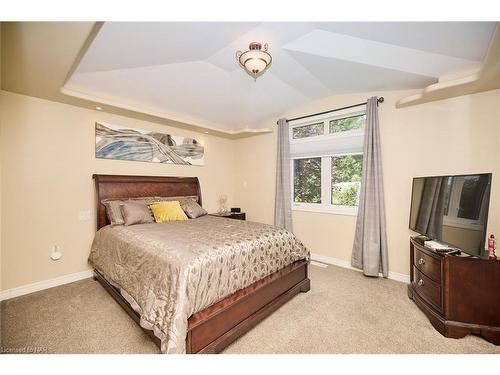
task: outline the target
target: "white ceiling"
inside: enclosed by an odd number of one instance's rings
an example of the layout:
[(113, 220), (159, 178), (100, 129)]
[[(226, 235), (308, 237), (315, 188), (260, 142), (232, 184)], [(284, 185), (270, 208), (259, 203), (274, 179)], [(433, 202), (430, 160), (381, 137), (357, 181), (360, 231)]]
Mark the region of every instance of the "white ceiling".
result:
[[(460, 23), (456, 22), (430, 23), (363, 23), (359, 22), (345, 23), (221, 23), (107, 23), (102, 27), (65, 86), (72, 93), (98, 101), (232, 133), (248, 130), (259, 130), (262, 121), (275, 117), (304, 102), (333, 94), (355, 92), (422, 88), (437, 81), (439, 77), (470, 71), (479, 68), (484, 58), (496, 23)], [(255, 82), (239, 66), (235, 58), (235, 51), (246, 49), (251, 41), (267, 42), (274, 61), (269, 70)]]

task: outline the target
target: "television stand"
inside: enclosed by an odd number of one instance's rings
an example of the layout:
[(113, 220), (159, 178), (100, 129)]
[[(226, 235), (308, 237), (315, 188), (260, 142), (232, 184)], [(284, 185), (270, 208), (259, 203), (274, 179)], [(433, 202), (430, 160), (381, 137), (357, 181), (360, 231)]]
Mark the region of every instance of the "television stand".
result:
[(424, 246), (422, 237), (412, 237), (410, 241), (410, 283), (408, 287), (408, 295), (425, 314), (435, 329), (446, 337), (455, 338), (462, 338), (469, 334), (479, 335), (488, 341), (496, 345), (500, 345), (500, 260), (495, 261), (468, 256), (463, 256), (456, 254), (440, 253)]

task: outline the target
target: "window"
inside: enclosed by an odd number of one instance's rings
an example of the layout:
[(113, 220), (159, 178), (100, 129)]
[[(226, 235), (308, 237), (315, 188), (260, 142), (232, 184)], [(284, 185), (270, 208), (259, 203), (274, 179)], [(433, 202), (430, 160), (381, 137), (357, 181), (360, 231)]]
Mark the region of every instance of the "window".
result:
[(444, 222), (445, 225), (450, 226), (471, 229), (481, 230), (484, 223), (485, 209), (485, 196), (488, 184), (488, 180), (487, 176), (481, 175), (474, 175), (470, 176), (462, 176), (448, 177), (446, 183), (444, 213), (445, 211)]
[(293, 135), (293, 139), (297, 139), (315, 136), (324, 134), (324, 126), (323, 122), (320, 123), (310, 124), (302, 126), (294, 127), (292, 130)]
[(366, 117), (364, 110), (354, 112), (352, 110), (335, 113), (335, 118), (331, 115), (290, 124), (290, 144), (293, 209), (300, 210), (329, 212), (347, 214), (357, 214), (362, 175), (364, 130)]
[(294, 202), (315, 203), (321, 203), (321, 158), (304, 158), (302, 159), (297, 159), (293, 160), (294, 164), (294, 169), (293, 173), (294, 177)]
[(339, 119), (331, 120), (329, 124), (329, 132), (334, 133), (351, 130), (357, 129), (364, 128), (366, 120), (366, 115), (358, 115)]
[(331, 163), (332, 195), (332, 205), (351, 206), (358, 206), (360, 188), (361, 184), (363, 156), (362, 154), (355, 154), (351, 155), (334, 156)]
[[(467, 176), (462, 179), (464, 180), (461, 193), (459, 206), (457, 214), (457, 217), (472, 220), (477, 220), (479, 219), (482, 207), (482, 197), (486, 189), (487, 179), (485, 176)], [(481, 199), (476, 198), (481, 196)]]

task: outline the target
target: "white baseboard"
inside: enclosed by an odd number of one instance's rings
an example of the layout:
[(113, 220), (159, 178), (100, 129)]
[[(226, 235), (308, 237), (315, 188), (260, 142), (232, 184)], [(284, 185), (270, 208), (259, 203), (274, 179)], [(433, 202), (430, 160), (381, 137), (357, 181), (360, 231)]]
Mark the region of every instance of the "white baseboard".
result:
[(316, 266), (323, 268), (327, 268), (328, 266), (328, 264), (322, 262), (318, 262), (314, 260), (312, 260), (311, 259), (310, 264)]
[[(341, 267), (361, 272), (362, 271), (351, 266), (350, 262), (343, 260), (331, 257), (321, 255), (317, 254), (311, 253), (311, 259), (318, 262), (324, 263)], [(406, 283), (410, 283), (410, 276), (405, 274), (389, 271), (388, 278), (397, 281)]]
[(89, 278), (93, 276), (93, 270), (87, 270), (80, 272), (71, 274), (47, 280), (26, 285), (19, 287), (6, 290), (0, 292), (0, 301), (24, 295), (42, 290), (51, 288), (57, 286), (66, 284), (84, 279)]

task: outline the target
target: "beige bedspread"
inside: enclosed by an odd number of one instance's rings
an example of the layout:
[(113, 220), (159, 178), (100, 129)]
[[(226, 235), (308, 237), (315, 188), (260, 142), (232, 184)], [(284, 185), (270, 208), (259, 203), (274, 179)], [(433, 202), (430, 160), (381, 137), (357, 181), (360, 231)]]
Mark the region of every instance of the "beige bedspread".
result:
[(161, 350), (165, 353), (184, 353), (188, 319), (193, 314), (215, 303), (238, 290), (298, 260), (309, 259), (309, 252), (294, 235), (283, 229), (264, 224), (210, 216), (205, 216), (196, 219), (158, 224), (145, 224), (129, 226), (102, 227), (96, 234), (89, 259), (95, 268), (99, 269), (110, 282), (117, 287), (141, 317), (141, 326), (154, 331), (155, 335), (161, 339)]

